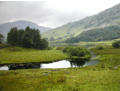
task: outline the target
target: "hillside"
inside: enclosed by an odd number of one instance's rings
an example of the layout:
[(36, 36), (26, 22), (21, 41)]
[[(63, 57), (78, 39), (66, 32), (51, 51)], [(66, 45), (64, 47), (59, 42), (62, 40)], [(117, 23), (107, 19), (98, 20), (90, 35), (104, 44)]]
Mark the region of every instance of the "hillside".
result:
[(59, 41), (65, 40), (65, 39), (78, 36), (81, 33), (85, 31), (87, 31), (93, 29), (105, 27), (113, 25), (120, 25), (120, 4), (119, 4), (115, 6), (99, 13), (95, 15), (91, 16), (88, 17), (78, 21), (70, 23), (67, 24), (62, 26), (55, 29), (53, 29), (53, 30), (43, 34), (43, 36), (49, 38), (49, 39), (53, 39)]
[(70, 43), (76, 43), (82, 41), (98, 41), (111, 40), (115, 39), (120, 38), (120, 26), (107, 26), (109, 27), (99, 28), (98, 28), (87, 31), (82, 32), (81, 34), (75, 37), (67, 39), (65, 42)]
[(32, 27), (30, 28), (35, 28), (40, 30), (41, 33), (46, 32), (51, 29), (51, 28), (40, 26), (32, 22), (28, 21), (23, 21), (22, 19), (22, 21), (8, 22), (9, 23), (0, 24), (0, 33), (4, 35), (5, 36), (7, 36), (7, 34), (10, 30), (12, 27), (18, 27), (16, 28), (21, 29), (22, 28), (23, 29), (28, 26)]

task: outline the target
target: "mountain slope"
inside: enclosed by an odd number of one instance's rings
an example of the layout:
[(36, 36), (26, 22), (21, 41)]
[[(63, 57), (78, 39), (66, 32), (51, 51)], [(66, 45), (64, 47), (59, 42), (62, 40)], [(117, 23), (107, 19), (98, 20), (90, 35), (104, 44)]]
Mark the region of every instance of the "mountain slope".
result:
[(35, 28), (40, 30), (41, 33), (46, 32), (52, 28), (49, 28), (41, 26), (38, 25), (29, 21), (22, 21), (24, 20), (20, 21), (10, 22), (8, 23), (0, 24), (0, 33), (4, 35), (5, 36), (7, 36), (7, 34), (10, 30), (12, 27), (17, 27), (19, 29), (23, 28), (21, 29), (23, 29), (27, 27), (28, 26), (32, 27), (30, 28)]
[(117, 26), (113, 25), (115, 26), (110, 26), (102, 28), (98, 28), (87, 31), (82, 32), (81, 34), (75, 37), (67, 39), (66, 42), (69, 43), (76, 43), (82, 41), (98, 41), (111, 40), (115, 39), (120, 38), (120, 26)]
[(43, 36), (49, 38), (50, 40), (53, 36), (54, 39), (60, 41), (58, 40), (62, 41), (60, 40), (65, 40), (65, 39), (77, 36), (84, 31), (86, 31), (96, 28), (100, 28), (109, 26), (114, 25), (120, 25), (120, 4), (117, 5), (104, 11), (99, 13), (99, 14), (85, 18), (81, 20), (71, 23), (65, 25), (55, 29), (46, 33), (45, 32)]

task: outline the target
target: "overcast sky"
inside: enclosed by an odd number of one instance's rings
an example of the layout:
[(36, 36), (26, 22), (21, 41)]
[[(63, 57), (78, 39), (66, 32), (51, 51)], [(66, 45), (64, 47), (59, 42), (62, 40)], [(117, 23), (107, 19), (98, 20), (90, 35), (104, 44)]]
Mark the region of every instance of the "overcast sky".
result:
[(119, 3), (120, 3), (120, 0), (41, 0), (31, 1), (25, 0), (24, 2), (16, 1), (11, 2), (9, 1), (4, 2), (0, 1), (0, 23), (10, 22), (18, 20), (28, 20), (36, 23), (43, 26), (54, 27), (52, 28), (60, 26), (69, 22), (71, 22), (79, 20), (87, 16), (93, 15), (99, 13), (99, 12), (111, 7)]

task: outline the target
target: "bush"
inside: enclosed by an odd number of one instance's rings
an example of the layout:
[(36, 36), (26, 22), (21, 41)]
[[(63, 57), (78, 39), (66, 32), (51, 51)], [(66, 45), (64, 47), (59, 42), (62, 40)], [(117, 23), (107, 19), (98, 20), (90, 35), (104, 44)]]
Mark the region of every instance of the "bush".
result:
[(99, 50), (103, 50), (105, 48), (103, 46), (99, 46), (95, 49)]
[(66, 47), (63, 49), (63, 53), (64, 52), (70, 55), (70, 57), (86, 57), (84, 56), (88, 57), (88, 54), (90, 57), (90, 54), (86, 48), (80, 47)]
[(120, 48), (120, 41), (115, 41), (117, 42), (112, 43), (112, 46), (115, 48)]
[(63, 50), (64, 53), (70, 53), (70, 50), (73, 48), (71, 47), (64, 47)]

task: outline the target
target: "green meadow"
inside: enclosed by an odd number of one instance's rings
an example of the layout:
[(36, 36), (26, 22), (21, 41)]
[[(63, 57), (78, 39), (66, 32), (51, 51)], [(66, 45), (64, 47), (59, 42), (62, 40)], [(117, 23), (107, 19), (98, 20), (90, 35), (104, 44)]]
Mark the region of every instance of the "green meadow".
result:
[(69, 56), (61, 51), (57, 50), (38, 50), (26, 48), (16, 47), (10, 47), (6, 48), (0, 49), (0, 64), (9, 63), (19, 63), (34, 62), (50, 62), (60, 60), (65, 59), (69, 58), (67, 57)]
[(96, 69), (96, 70), (93, 68), (86, 68), (84, 69), (76, 68), (74, 69), (52, 69), (44, 70), (46, 69), (34, 70), (25, 70), (7, 71), (1, 71), (0, 74), (0, 91), (82, 91), (119, 91), (120, 89), (119, 85), (120, 83), (120, 72), (119, 70), (115, 70), (107, 69), (109, 70), (103, 69), (100, 70)]
[[(91, 51), (93, 51), (97, 56), (96, 58), (101, 61), (97, 64), (98, 65), (80, 68), (76, 68), (60, 69), (38, 69), (20, 70), (4, 71), (0, 71), (0, 91), (120, 91), (120, 49), (118, 49), (110, 47), (105, 47), (104, 49), (100, 50), (99, 50), (96, 48), (92, 48)], [(32, 50), (31, 50), (32, 52), (34, 51)], [(56, 51), (55, 49), (54, 51)], [(27, 53), (27, 50), (26, 51)]]

